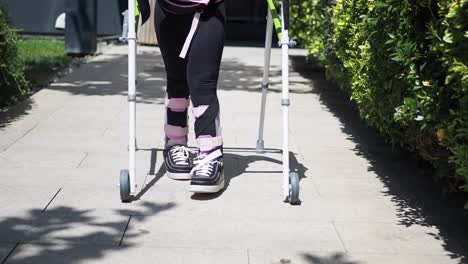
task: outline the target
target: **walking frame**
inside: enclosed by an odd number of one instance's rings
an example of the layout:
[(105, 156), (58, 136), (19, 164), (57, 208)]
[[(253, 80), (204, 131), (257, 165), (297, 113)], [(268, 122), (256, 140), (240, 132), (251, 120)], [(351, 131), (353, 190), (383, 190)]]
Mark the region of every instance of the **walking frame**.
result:
[[(272, 0), (267, 0), (268, 6), (264, 61), (264, 68), (262, 86), (262, 94), (258, 136), (256, 148), (256, 153), (265, 153), (263, 133), (264, 129), (266, 99), (269, 83), (269, 73), (273, 33), (273, 26), (275, 26), (282, 52), (282, 98), (281, 102), (283, 121), (282, 127), (283, 141), (282, 151), (283, 161), (283, 181), (282, 188), (284, 201), (294, 205), (300, 204), (299, 195), (299, 175), (295, 172), (290, 172), (289, 155), (289, 108), (290, 104), (289, 93), (289, 48), (294, 46), (295, 42), (290, 40), (289, 35), (289, 0), (281, 0), (281, 19), (278, 14), (275, 4)], [(136, 49), (137, 43), (135, 25), (135, 13), (136, 9), (135, 0), (128, 0), (129, 7), (124, 19), (124, 26), (122, 40), (127, 41), (128, 45), (128, 90), (129, 124), (129, 136), (128, 140), (129, 162), (128, 170), (125, 169), (120, 171), (120, 193), (122, 202), (129, 202), (135, 194), (136, 184), (136, 170), (135, 159), (137, 147), (136, 144)]]

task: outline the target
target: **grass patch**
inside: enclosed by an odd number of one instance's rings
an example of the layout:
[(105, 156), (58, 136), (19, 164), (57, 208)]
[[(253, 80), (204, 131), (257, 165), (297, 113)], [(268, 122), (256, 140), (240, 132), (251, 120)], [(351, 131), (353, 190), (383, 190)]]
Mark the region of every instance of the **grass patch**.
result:
[(70, 62), (71, 58), (65, 54), (64, 41), (55, 39), (31, 39), (26, 38), (18, 40), (18, 48), (20, 60), (22, 60), (25, 66), (25, 75), (27, 79), (33, 86), (42, 83), (46, 81), (59, 70), (61, 69)]

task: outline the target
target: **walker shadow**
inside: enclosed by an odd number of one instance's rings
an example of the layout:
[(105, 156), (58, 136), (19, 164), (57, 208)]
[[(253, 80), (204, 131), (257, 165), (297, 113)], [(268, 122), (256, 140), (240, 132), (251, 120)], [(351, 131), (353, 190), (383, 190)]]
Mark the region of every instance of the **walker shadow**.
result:
[(304, 254), (302, 254), (303, 259), (308, 263), (313, 264), (359, 264), (362, 262), (348, 260), (348, 257), (343, 253), (334, 253), (329, 256), (325, 257), (322, 257), (318, 256), (308, 253)]
[(157, 172), (155, 172), (155, 169), (157, 157), (157, 153), (160, 152), (162, 153), (164, 151), (161, 149), (152, 148), (150, 149), (139, 149), (139, 151), (143, 150), (144, 151), (151, 151), (150, 162), (150, 167), (148, 172), (147, 175), (154, 175), (153, 179), (147, 183), (145, 182), (141, 185), (144, 186), (132, 200), (132, 201), (136, 201), (141, 199), (147, 191), (148, 192), (166, 173), (166, 169), (164, 165), (164, 164), (159, 168)]
[[(223, 156), (225, 168), (225, 188), (220, 192), (213, 194), (194, 194), (190, 197), (195, 200), (208, 200), (215, 199), (221, 196), (224, 192), (228, 190), (230, 181), (235, 178), (244, 174), (265, 174), (269, 173), (279, 177), (282, 177), (282, 170), (249, 170), (249, 164), (260, 161), (270, 162), (272, 164), (281, 165), (283, 161), (267, 156), (269, 154), (281, 154), (283, 150), (277, 149), (265, 149), (266, 153), (260, 154), (256, 153), (254, 148), (228, 147), (224, 147), (224, 156)], [(162, 158), (162, 156), (158, 156), (158, 152), (162, 153), (164, 149), (148, 148), (143, 148), (138, 151), (150, 151), (151, 153), (149, 165), (149, 169), (146, 175), (154, 175), (150, 181), (142, 184), (143, 187), (132, 200), (132, 202), (140, 200), (166, 173), (166, 169), (163, 163), (159, 168), (158, 171), (155, 171), (157, 157)], [(308, 168), (298, 161), (297, 156), (294, 152), (289, 152), (290, 164), (290, 169), (298, 174), (301, 179), (306, 178), (305, 174), (308, 170)], [(239, 153), (253, 153), (246, 155), (239, 155)], [(197, 148), (193, 147), (191, 148), (194, 150)]]
[[(245, 177), (255, 177), (251, 174), (272, 174), (272, 177), (282, 177), (282, 170), (249, 170), (249, 165), (259, 161), (265, 161), (277, 165), (281, 165), (283, 160), (281, 160), (266, 156), (271, 153), (280, 154), (283, 152), (278, 149), (266, 149), (266, 154), (258, 154), (255, 152), (255, 148), (232, 148), (226, 147), (224, 150), (224, 157), (223, 157), (225, 166), (224, 170), (225, 182), (225, 188), (220, 192), (212, 194), (194, 194), (190, 197), (195, 200), (211, 200), (220, 197), (224, 192), (229, 191), (229, 187), (230, 181), (239, 176), (249, 174)], [(290, 161), (290, 166), (291, 170), (297, 172), (300, 179), (305, 178), (305, 174), (308, 169), (301, 163), (297, 159), (295, 153), (291, 152), (289, 153)], [(253, 154), (241, 155), (235, 153), (251, 153)]]
[(319, 95), (322, 104), (335, 116), (342, 122), (342, 131), (356, 144), (355, 153), (365, 158), (370, 162), (369, 171), (373, 171), (388, 189), (384, 194), (390, 197), (398, 208), (397, 216), (400, 224), (405, 226), (418, 225), (437, 228), (440, 233), (431, 235), (443, 242), (444, 249), (449, 253), (451, 257), (460, 259), (461, 263), (468, 263), (468, 244), (466, 239), (468, 235), (468, 211), (463, 209), (463, 205), (468, 199), (468, 195), (460, 194), (443, 195), (440, 189), (440, 185), (432, 180), (433, 169), (410, 153), (386, 143), (385, 139), (373, 129), (365, 125), (360, 118), (355, 106), (350, 102), (349, 97), (337, 87), (325, 79), (323, 70), (306, 62), (304, 57), (292, 57), (293, 69), (312, 82), (313, 86), (313, 92)]
[(140, 222), (157, 214), (175, 207), (174, 203), (162, 204), (144, 202), (134, 209), (120, 210), (115, 210), (116, 220), (97, 219), (92, 214), (94, 210), (80, 210), (69, 207), (60, 207), (44, 211), (39, 209), (26, 211), (25, 216), (17, 217), (3, 217), (0, 223), (0, 233), (2, 237), (2, 243), (6, 242), (14, 244), (8, 255), (0, 262), (9, 264), (18, 263), (84, 263), (82, 261), (104, 259), (110, 252), (138, 246), (131, 241), (139, 235), (130, 235), (125, 233), (130, 222)]

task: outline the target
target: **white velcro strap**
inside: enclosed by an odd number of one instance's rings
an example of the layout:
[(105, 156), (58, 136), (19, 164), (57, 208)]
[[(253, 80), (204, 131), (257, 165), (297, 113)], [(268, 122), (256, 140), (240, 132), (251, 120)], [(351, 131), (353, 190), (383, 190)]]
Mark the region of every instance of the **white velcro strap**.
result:
[(205, 113), (205, 112), (208, 108), (210, 106), (206, 105), (201, 105), (197, 107), (193, 107), (193, 113), (196, 119), (197, 118), (198, 118)]
[(185, 59), (186, 56), (191, 43), (199, 22), (201, 13), (200, 12), (196, 12), (194, 15), (189, 33), (186, 39), (182, 49), (179, 55), (179, 57)]
[(205, 152), (221, 146), (223, 145), (223, 142), (222, 137), (209, 137), (205, 138), (201, 137), (196, 139), (197, 140), (198, 148), (201, 150), (199, 151)]

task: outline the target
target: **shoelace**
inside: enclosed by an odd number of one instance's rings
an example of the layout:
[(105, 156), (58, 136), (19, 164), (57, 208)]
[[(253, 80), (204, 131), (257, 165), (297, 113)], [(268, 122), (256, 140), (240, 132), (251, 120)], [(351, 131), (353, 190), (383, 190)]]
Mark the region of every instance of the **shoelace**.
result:
[(179, 165), (189, 165), (190, 150), (187, 147), (183, 146), (175, 146), (170, 150), (170, 154), (173, 160)]
[(194, 175), (194, 173), (196, 173), (198, 177), (199, 176), (209, 177), (213, 171), (214, 165), (219, 161), (216, 159), (222, 156), (222, 152), (219, 150), (217, 150), (207, 155), (196, 157), (198, 158), (194, 160), (194, 167), (189, 174)]

